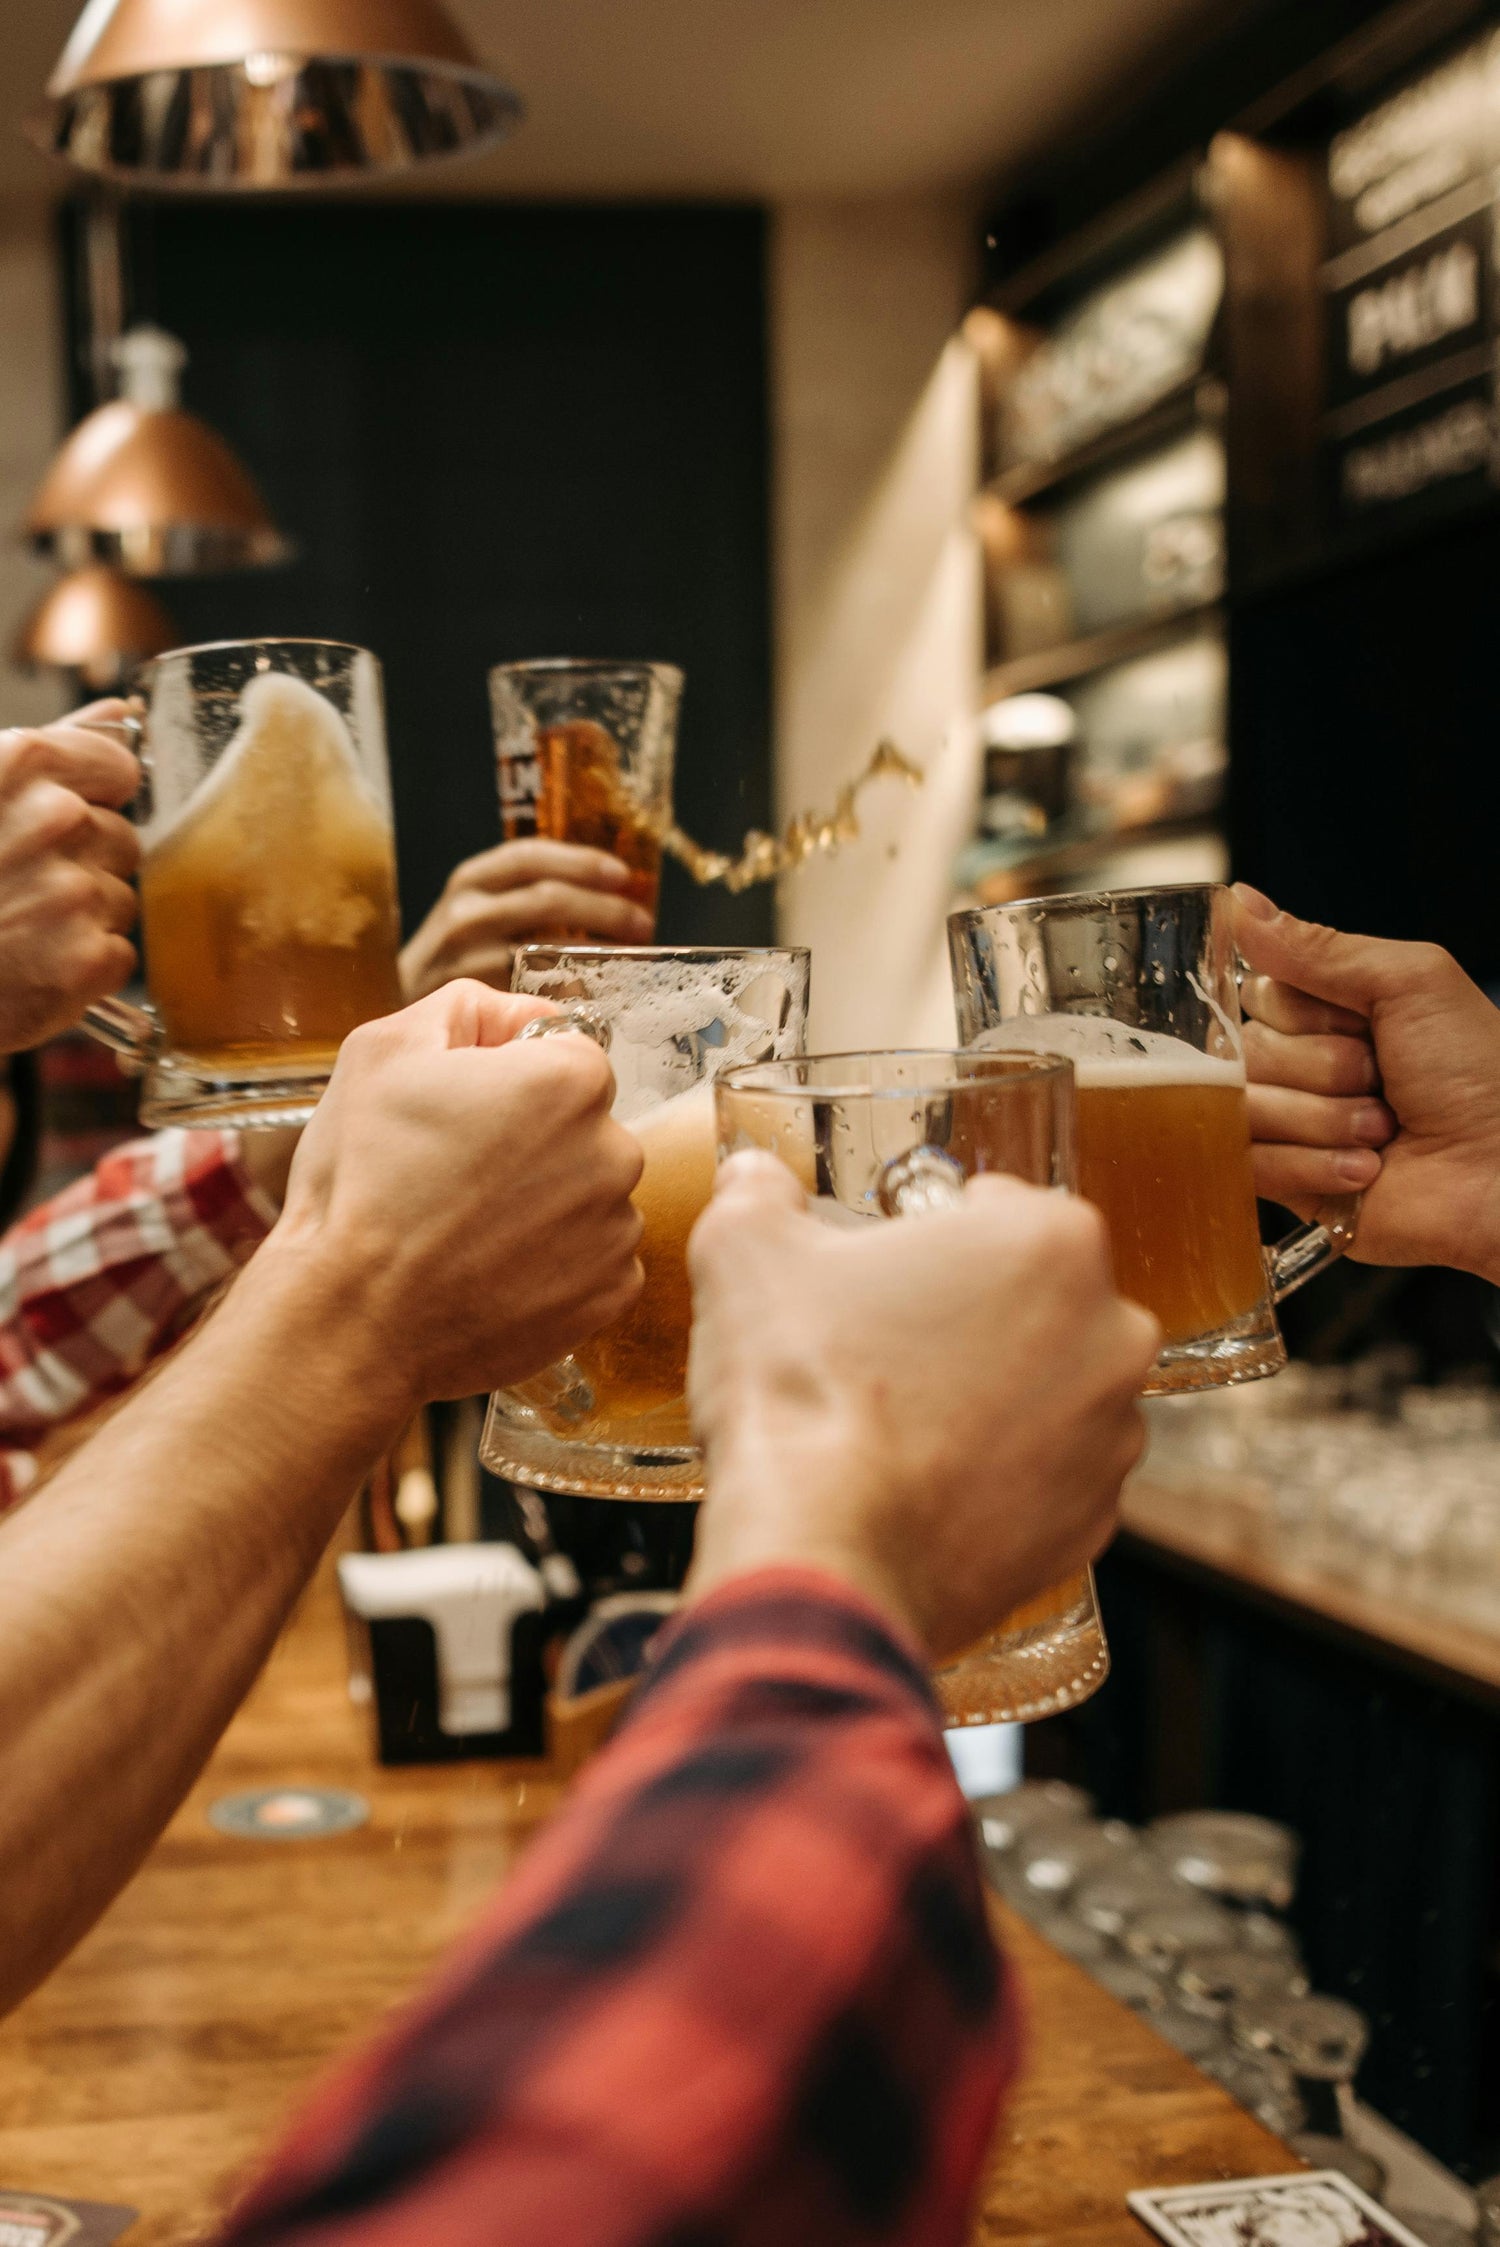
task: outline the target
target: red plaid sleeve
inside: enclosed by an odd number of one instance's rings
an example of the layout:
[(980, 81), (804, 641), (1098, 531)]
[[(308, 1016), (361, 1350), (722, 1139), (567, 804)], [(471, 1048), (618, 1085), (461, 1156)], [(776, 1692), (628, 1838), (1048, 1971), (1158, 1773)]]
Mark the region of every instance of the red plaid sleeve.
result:
[(24, 1489), (32, 1471), (28, 1451), (46, 1432), (127, 1387), (171, 1338), (184, 1312), (248, 1258), (275, 1220), (276, 1210), (245, 1172), (235, 1133), (168, 1130), (113, 1150), (92, 1172), (14, 1225), (0, 1241), (0, 1510)]
[(430, 1993), (325, 2088), (227, 2229), (229, 2247), (733, 2247), (955, 2247), (966, 2235), (976, 2179), (1016, 2051), (1015, 2011), (989, 1933), (973, 1841), (920, 1660), (861, 1599), (822, 1573), (776, 1568), (725, 1585), (666, 1632), (628, 1724), (594, 1764)]

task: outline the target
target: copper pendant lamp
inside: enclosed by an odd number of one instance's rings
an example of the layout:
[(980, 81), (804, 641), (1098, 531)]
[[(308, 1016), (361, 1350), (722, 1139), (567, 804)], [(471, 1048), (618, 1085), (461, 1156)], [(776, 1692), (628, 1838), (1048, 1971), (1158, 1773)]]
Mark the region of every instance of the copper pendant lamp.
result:
[(98, 408), (73, 430), (53, 460), (28, 510), (23, 533), (34, 549), (71, 568), (93, 560), (117, 565), (136, 576), (175, 575), (276, 563), (291, 554), (246, 471), (219, 435), (177, 404), (177, 379), (187, 354), (177, 340), (154, 329), (136, 328), (114, 347), (123, 395)]
[(522, 113), (518, 96), (484, 67), (439, 0), (89, 0), (47, 88), (47, 107), (28, 127), (39, 144), (93, 173), (128, 184), (223, 189), (267, 189), (336, 183), (473, 151), (512, 130)]
[(78, 674), (93, 690), (103, 693), (121, 686), (139, 662), (176, 644), (178, 631), (167, 611), (144, 587), (103, 564), (91, 564), (67, 575), (50, 588), (22, 623), (13, 646), (12, 661), (23, 669), (55, 669)]

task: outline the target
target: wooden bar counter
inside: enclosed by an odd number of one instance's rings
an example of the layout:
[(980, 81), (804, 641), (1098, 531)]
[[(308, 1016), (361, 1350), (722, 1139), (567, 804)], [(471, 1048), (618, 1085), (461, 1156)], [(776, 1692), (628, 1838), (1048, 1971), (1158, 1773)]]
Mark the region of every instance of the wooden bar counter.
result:
[[(343, 1631), (330, 1578), (316, 1584), (198, 1786), (137, 1878), (67, 1964), (0, 2029), (0, 2186), (131, 2205), (142, 2211), (123, 2247), (172, 2247), (201, 2238), (308, 2081), (408, 1991), (475, 1911), (559, 1793), (537, 1766), (482, 1764), (390, 1771), (373, 1765), (364, 1720), (348, 1701)], [(1296, 2160), (1218, 2088), (1022, 1924), (1004, 1917), (1003, 1935), (1022, 1968), (1029, 2004), (1029, 2070), (998, 2133), (975, 2239), (1142, 2247), (1146, 2238), (1123, 2205), (1129, 2188), (1292, 2169)], [(321, 1841), (233, 1840), (208, 1824), (206, 1806), (228, 1792), (300, 1783), (353, 1788), (371, 1803), (367, 1825)]]

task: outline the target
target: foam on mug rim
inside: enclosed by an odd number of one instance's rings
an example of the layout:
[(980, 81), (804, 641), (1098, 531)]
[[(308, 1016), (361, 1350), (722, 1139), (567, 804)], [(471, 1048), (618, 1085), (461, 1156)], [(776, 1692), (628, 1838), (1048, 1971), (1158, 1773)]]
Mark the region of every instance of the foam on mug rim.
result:
[(1243, 1058), (1208, 1055), (1181, 1039), (1095, 1016), (1053, 1014), (1013, 1019), (979, 1034), (969, 1042), (971, 1051), (1002, 1051), (1008, 1048), (1060, 1054), (1072, 1061), (1078, 1089), (1121, 1089), (1183, 1085), (1241, 1090), (1247, 1083)]

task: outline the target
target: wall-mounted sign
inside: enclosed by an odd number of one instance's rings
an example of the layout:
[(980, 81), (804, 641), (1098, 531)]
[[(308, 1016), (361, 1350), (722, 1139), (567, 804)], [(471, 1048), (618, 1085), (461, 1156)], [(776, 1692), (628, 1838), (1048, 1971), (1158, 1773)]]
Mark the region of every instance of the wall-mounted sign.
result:
[(1411, 405), (1331, 447), (1335, 507), (1343, 521), (1366, 521), (1393, 514), (1429, 514), (1437, 501), (1445, 507), (1466, 498), (1480, 498), (1491, 489), (1491, 466), (1495, 450), (1495, 414), (1490, 373), (1486, 369), (1461, 385)]
[(1334, 138), (1329, 148), (1330, 248), (1335, 254), (1364, 243), (1469, 185), (1484, 178), (1497, 156), (1497, 122), (1500, 118), (1500, 35), (1491, 35), (1426, 73)]
[(1008, 388), (1001, 415), (1000, 454), (1003, 465), (1053, 463), (1146, 410), (1199, 372), (1223, 287), (1223, 264), (1218, 244), (1208, 229), (1195, 226), (1079, 303), (1029, 358)]
[(1491, 332), (1491, 220), (1488, 211), (1476, 211), (1428, 236), (1417, 245), (1360, 277), (1327, 291), (1327, 396), (1334, 407), (1484, 342)]
[(1426, 72), (1332, 139), (1327, 162), (1330, 255), (1324, 267), (1326, 402), (1324, 435), (1332, 515), (1343, 524), (1412, 517), (1491, 494), (1495, 488), (1495, 185), (1500, 155), (1500, 37), (1488, 35)]

